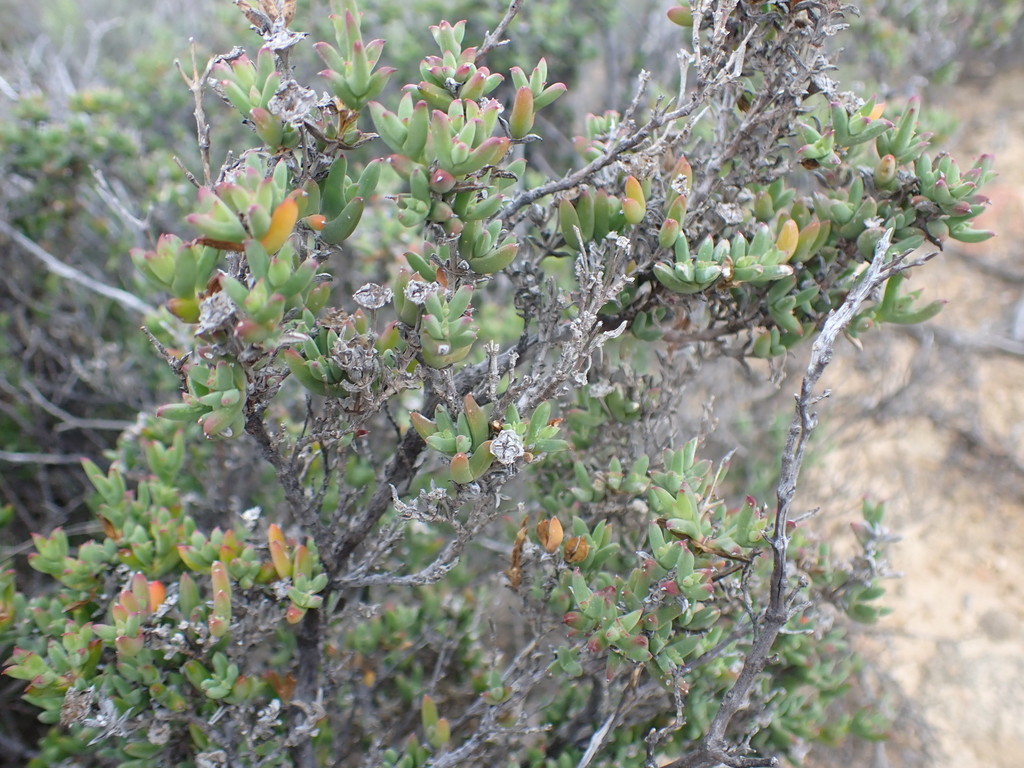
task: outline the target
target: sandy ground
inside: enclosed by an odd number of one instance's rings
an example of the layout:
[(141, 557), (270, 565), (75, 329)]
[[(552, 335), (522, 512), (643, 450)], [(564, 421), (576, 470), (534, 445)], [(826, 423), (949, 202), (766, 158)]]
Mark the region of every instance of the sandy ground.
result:
[[(888, 502), (890, 528), (903, 538), (893, 549), (891, 565), (903, 578), (889, 582), (888, 604), (895, 611), (863, 640), (870, 656), (908, 698), (891, 741), (860, 755), (871, 768), (933, 766), (940, 768), (1017, 768), (1024, 756), (1024, 386), (1024, 142), (1024, 69), (992, 81), (961, 86), (945, 106), (962, 120), (950, 152), (968, 167), (981, 150), (995, 152), (1000, 178), (985, 190), (993, 201), (984, 223), (1000, 236), (981, 245), (954, 248), (912, 278), (911, 287), (924, 289), (924, 299), (943, 298), (950, 304), (929, 326), (865, 337), (863, 353), (847, 345), (824, 384), (835, 389), (835, 401), (823, 407), (823, 437), (832, 450), (805, 474), (801, 498), (838, 520), (856, 510), (865, 491)], [(837, 425), (826, 413), (859, 412), (864, 418)]]

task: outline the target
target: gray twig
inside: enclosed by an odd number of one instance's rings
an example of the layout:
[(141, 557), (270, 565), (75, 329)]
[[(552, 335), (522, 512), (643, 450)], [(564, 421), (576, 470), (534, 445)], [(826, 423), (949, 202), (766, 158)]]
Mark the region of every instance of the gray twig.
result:
[(212, 68), (219, 58), (210, 59), (201, 75), (198, 70), (197, 53), (197, 43), (191, 38), (192, 77), (187, 76), (179, 60), (175, 60), (175, 65), (188, 87), (193, 96), (194, 104), (194, 115), (196, 124), (198, 144), (203, 169), (204, 181), (204, 186), (208, 187), (212, 186), (212, 178), (210, 158), (210, 128), (206, 118), (202, 101), (204, 86)]
[(486, 34), (483, 43), (476, 54), (475, 63), (479, 65), (489, 52), (495, 48), (507, 43), (508, 41), (503, 38), (508, 26), (511, 22), (518, 14), (521, 8), (523, 0), (511, 0), (504, 16), (494, 30)]
[(112, 300), (131, 312), (144, 315), (155, 311), (155, 309), (128, 292), (108, 285), (93, 278), (76, 268), (61, 261), (34, 241), (17, 230), (5, 221), (0, 220), (0, 232), (10, 239), (43, 264), (50, 272), (81, 286), (92, 292)]
[(795, 591), (789, 590), (787, 572), (789, 539), (787, 529), (792, 502), (809, 440), (817, 422), (813, 407), (829, 394), (827, 390), (819, 395), (816, 391), (817, 382), (833, 358), (835, 342), (859, 311), (865, 300), (894, 274), (911, 265), (901, 257), (890, 259), (886, 256), (893, 232), (890, 228), (876, 245), (872, 263), (859, 283), (847, 296), (842, 305), (829, 316), (812, 347), (810, 358), (796, 402), (796, 411), (788, 432), (777, 490), (777, 507), (773, 532), (770, 542), (773, 558), (769, 605), (757, 622), (752, 646), (734, 685), (726, 694), (707, 731), (694, 750), (663, 768), (711, 768), (723, 764), (732, 768), (749, 768), (779, 765), (776, 757), (749, 757), (735, 754), (726, 738), (727, 729), (734, 716), (748, 705), (750, 695), (767, 662), (776, 638), (792, 614)]

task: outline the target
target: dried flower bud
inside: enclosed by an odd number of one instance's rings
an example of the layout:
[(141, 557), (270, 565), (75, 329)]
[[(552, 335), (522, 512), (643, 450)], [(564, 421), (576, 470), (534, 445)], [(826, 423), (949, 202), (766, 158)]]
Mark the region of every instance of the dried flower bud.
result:
[(540, 543), (544, 550), (550, 554), (557, 550), (564, 538), (564, 534), (562, 526), (557, 517), (554, 517), (549, 520), (543, 520), (537, 525), (536, 532)]
[(564, 559), (567, 563), (572, 564), (579, 563), (586, 559), (589, 553), (589, 545), (585, 539), (579, 535), (565, 540), (563, 550)]

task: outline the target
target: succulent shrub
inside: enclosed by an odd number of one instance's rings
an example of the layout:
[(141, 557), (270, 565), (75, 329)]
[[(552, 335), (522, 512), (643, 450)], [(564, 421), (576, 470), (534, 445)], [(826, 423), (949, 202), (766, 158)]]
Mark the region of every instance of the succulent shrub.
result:
[[(95, 765), (268, 766), (758, 766), (798, 760), (811, 742), (885, 733), (880, 712), (839, 707), (858, 662), (851, 646), (851, 622), (873, 622), (882, 612), (886, 535), (882, 506), (867, 504), (853, 534), (862, 554), (842, 561), (792, 509), (797, 480), (823, 394), (816, 386), (838, 343), (859, 343), (880, 324), (922, 322), (942, 308), (906, 288), (906, 275), (949, 240), (976, 242), (992, 234), (975, 227), (992, 158), (964, 167), (931, 147), (915, 102), (891, 107), (839, 91), (823, 49), (845, 19), (839, 3), (696, 2), (667, 12), (681, 48), (677, 83), (653, 87), (643, 72), (628, 106), (582, 119), (574, 171), (549, 176), (537, 118), (566, 92), (541, 57), (499, 70), (490, 63), (515, 27), (517, 1), (483, 38), (470, 38), (465, 21), (430, 26), (432, 45), (409, 83), (397, 88), (385, 43), (371, 35), (354, 0), (339, 2), (326, 39), (309, 45), (294, 0), (236, 3), (260, 39), (251, 51), (236, 48), (188, 74), (201, 138), (193, 204), (179, 227), (130, 255), (148, 290), (152, 366), (168, 366), (181, 391), (122, 435), (106, 469), (86, 460), (98, 535), (80, 542), (59, 527), (36, 535), (29, 566), (52, 579), (53, 589), (29, 598), (9, 571), (0, 582), (0, 645), (15, 646), (4, 670), (49, 725), (31, 765), (66, 765), (86, 754)], [(789, 357), (807, 362), (773, 498), (726, 491), (727, 460), (703, 456), (684, 387), (698, 369), (717, 358), (732, 358), (768, 373)], [(206, 92), (251, 131), (218, 170), (211, 160)], [(262, 468), (233, 472), (239, 443), (257, 450)], [(324, 66), (315, 83), (298, 79), (313, 56)]]

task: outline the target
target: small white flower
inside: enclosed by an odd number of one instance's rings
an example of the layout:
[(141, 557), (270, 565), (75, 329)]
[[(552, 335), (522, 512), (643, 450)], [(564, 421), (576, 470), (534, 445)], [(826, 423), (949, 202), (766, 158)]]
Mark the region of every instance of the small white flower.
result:
[(293, 125), (299, 125), (310, 111), (316, 106), (317, 96), (313, 90), (300, 86), (295, 80), (287, 80), (277, 91), (268, 103), (268, 109), (272, 114)]
[(734, 225), (742, 222), (744, 218), (744, 214), (741, 208), (737, 205), (733, 203), (719, 203), (717, 211), (726, 224)]
[(393, 293), (391, 289), (385, 286), (374, 283), (367, 283), (360, 287), (355, 293), (353, 297), (356, 302), (361, 306), (367, 309), (375, 310), (380, 308), (391, 301), (393, 297)]
[(441, 286), (435, 282), (428, 283), (418, 280), (414, 280), (407, 284), (404, 291), (404, 295), (407, 300), (416, 305), (422, 305), (430, 295), (440, 290)]
[(241, 516), (246, 528), (252, 530), (259, 519), (262, 512), (261, 507), (257, 506), (254, 506), (242, 512)]
[(227, 765), (227, 753), (223, 750), (214, 750), (196, 754), (196, 764), (197, 768), (220, 768)]
[(165, 722), (153, 722), (147, 733), (147, 739), (151, 744), (158, 745), (164, 745), (169, 741), (171, 733), (171, 728), (169, 723)]
[(501, 431), (492, 441), (491, 446), (491, 452), (499, 463), (507, 466), (513, 464), (524, 455), (525, 451), (521, 437), (517, 433), (509, 429)]
[(63, 727), (83, 722), (89, 715), (92, 709), (95, 698), (95, 692), (93, 687), (83, 690), (71, 687), (65, 693), (61, 709), (60, 722)]
[(274, 597), (280, 601), (288, 597), (292, 584), (290, 578), (276, 580), (273, 584)]
[(234, 315), (237, 309), (236, 305), (224, 291), (217, 291), (202, 301), (199, 307), (199, 321), (195, 335), (198, 336), (224, 329), (232, 324)]

